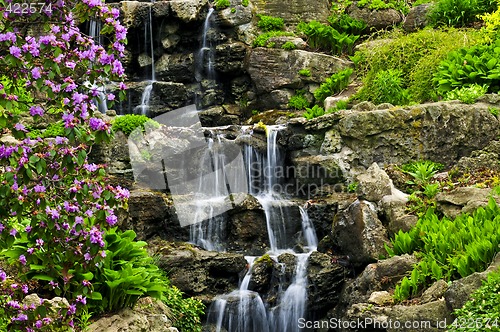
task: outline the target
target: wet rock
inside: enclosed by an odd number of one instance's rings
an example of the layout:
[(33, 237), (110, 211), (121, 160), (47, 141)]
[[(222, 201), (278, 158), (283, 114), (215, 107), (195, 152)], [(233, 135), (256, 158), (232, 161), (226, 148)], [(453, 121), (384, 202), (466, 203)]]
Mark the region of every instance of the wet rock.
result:
[(255, 260), (252, 270), (251, 274), (252, 273), (249, 285), (249, 289), (261, 293), (267, 293), (271, 287), (271, 283), (274, 270), (279, 270), (279, 268), (276, 261), (267, 254)]
[(364, 21), (367, 25), (367, 29), (371, 30), (372, 29), (379, 30), (389, 28), (403, 21), (402, 15), (398, 11), (394, 9), (372, 10), (366, 7), (360, 8), (355, 4), (353, 4), (348, 7), (346, 12), (353, 18)]
[(365, 171), (355, 177), (358, 183), (358, 192), (361, 198), (376, 203), (380, 201), (383, 197), (392, 193), (392, 189), (393, 187), (392, 182), (387, 174), (375, 162)]
[(240, 74), (244, 67), (244, 60), (247, 53), (247, 48), (244, 43), (238, 42), (232, 43), (226, 43), (217, 45), (216, 50), (215, 68), (218, 72), (223, 73), (230, 73), (233, 75)]
[(121, 10), (122, 14), (120, 19), (127, 28), (135, 28), (143, 26), (145, 21), (148, 19), (149, 12), (151, 5), (151, 3), (135, 1), (121, 1)]
[(240, 120), (238, 116), (234, 115), (228, 114), (224, 108), (220, 106), (215, 106), (208, 109), (199, 112), (199, 117), (201, 122), (203, 126), (210, 127), (221, 126), (235, 124), (239, 124)]
[[(187, 54), (163, 54), (155, 63), (155, 72), (158, 79), (166, 81), (183, 82), (194, 82), (194, 56), (191, 52)], [(165, 48), (165, 43), (167, 42), (171, 45), (177, 41), (179, 37), (173, 37), (171, 36), (162, 42)]]
[(368, 101), (363, 101), (357, 104), (352, 107), (352, 110), (358, 112), (366, 112), (371, 111), (376, 109), (376, 107), (372, 102)]
[(383, 244), (390, 244), (386, 234), (387, 232), (378, 218), (373, 206), (369, 202), (357, 200), (353, 203), (344, 211), (342, 211), (335, 216), (334, 222), (332, 228), (332, 238), (339, 248), (339, 254), (348, 255), (352, 264), (357, 267), (374, 262), (381, 256), (387, 254)]
[(311, 197), (311, 192), (320, 188), (326, 184), (335, 185), (342, 182), (344, 178), (342, 170), (339, 166), (337, 161), (333, 156), (313, 155), (309, 156), (299, 156), (290, 158), (293, 166), (294, 166), (294, 173), (293, 177), (298, 189), (299, 196), (306, 197)]
[(303, 86), (302, 78), (297, 72), (302, 69), (310, 69), (312, 75), (307, 79), (321, 82), (335, 73), (343, 69), (351, 66), (351, 62), (343, 60), (339, 58), (327, 55), (299, 50), (288, 51), (280, 49), (256, 48), (250, 52), (247, 69), (259, 93), (270, 92), (277, 89), (286, 88), (298, 89)]
[(410, 8), (410, 10), (404, 21), (403, 25), (403, 29), (408, 32), (413, 32), (423, 28), (427, 25), (428, 21), (427, 16), (429, 12), (431, 7), (431, 3), (426, 3)]
[(178, 332), (177, 328), (173, 327), (171, 322), (172, 314), (170, 310), (165, 304), (158, 300), (147, 297), (139, 299), (133, 308), (126, 308), (121, 310), (114, 315), (101, 318), (90, 325), (87, 330), (91, 332), (99, 332), (103, 331), (116, 332)]
[(187, 23), (202, 19), (206, 14), (208, 0), (185, 0), (183, 1), (171, 1), (171, 9), (174, 16), (178, 18), (182, 21)]
[(188, 295), (201, 297), (205, 300), (211, 300), (212, 297), (218, 294), (227, 293), (237, 288), (240, 273), (245, 269), (247, 262), (243, 255), (238, 254), (208, 251), (203, 250), (188, 244), (176, 244), (161, 240), (154, 240), (149, 242), (148, 247), (149, 252), (158, 257), (158, 266), (168, 272), (169, 278), (173, 284)]

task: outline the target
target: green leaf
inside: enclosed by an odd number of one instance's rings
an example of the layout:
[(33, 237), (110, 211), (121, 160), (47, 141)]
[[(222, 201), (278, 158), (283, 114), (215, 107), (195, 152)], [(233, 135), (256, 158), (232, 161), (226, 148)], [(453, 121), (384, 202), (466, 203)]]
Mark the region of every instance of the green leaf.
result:
[(56, 279), (52, 277), (51, 276), (39, 274), (40, 275), (36, 275), (32, 277), (32, 279), (39, 280), (48, 281), (52, 281)]

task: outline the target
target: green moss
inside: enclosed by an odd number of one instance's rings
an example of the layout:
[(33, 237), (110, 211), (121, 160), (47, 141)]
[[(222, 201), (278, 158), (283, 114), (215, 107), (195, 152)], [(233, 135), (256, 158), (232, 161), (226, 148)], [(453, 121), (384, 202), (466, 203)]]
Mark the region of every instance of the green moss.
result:
[(249, 4), (249, 0), (242, 0), (241, 4), (243, 5), (241, 6), (247, 7)]
[(115, 119), (112, 124), (112, 129), (115, 131), (121, 131), (127, 136), (131, 134), (136, 128), (140, 127), (144, 130), (146, 126), (151, 126), (151, 128), (159, 128), (159, 123), (155, 121), (150, 119), (144, 115), (129, 114), (120, 116)]
[(269, 254), (266, 254), (260, 257), (256, 260), (255, 260), (254, 264), (264, 264), (269, 268), (270, 268), (274, 265), (274, 261), (273, 260), (270, 256)]
[(230, 0), (216, 0), (215, 3), (215, 7), (217, 10), (221, 10), (229, 7), (230, 5)]

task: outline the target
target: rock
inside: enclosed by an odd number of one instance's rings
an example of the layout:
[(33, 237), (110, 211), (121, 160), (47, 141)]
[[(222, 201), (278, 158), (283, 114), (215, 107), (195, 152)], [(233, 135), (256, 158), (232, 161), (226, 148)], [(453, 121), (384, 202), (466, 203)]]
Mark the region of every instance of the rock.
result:
[(330, 3), (326, 0), (292, 0), (287, 2), (285, 7), (282, 1), (276, 0), (268, 0), (264, 1), (250, 1), (255, 7), (255, 11), (264, 15), (266, 15), (283, 18), (286, 25), (294, 25), (300, 22), (308, 22), (314, 20), (327, 23), (327, 19), (330, 12)]
[(386, 29), (391, 27), (402, 22), (402, 15), (398, 11), (394, 9), (372, 10), (366, 7), (360, 8), (354, 3), (347, 8), (346, 13), (350, 16), (355, 19), (364, 21), (367, 25), (368, 31), (373, 29), (378, 30)]
[(344, 178), (343, 172), (339, 166), (336, 159), (332, 156), (312, 155), (314, 156), (304, 156), (292, 157), (291, 161), (295, 171), (293, 175), (294, 183), (296, 184), (299, 197), (310, 197), (310, 193), (317, 190), (326, 184), (334, 185), (342, 182)]
[(447, 304), (451, 311), (460, 308), (470, 299), (470, 295), (482, 285), (482, 284), (487, 278), (488, 273), (492, 272), (497, 270), (500, 265), (500, 254), (497, 254), (490, 265), (486, 271), (478, 273), (478, 272), (472, 274), (466, 277), (452, 282), (446, 291), (444, 295)]
[(147, 297), (139, 299), (133, 308), (127, 308), (123, 309), (111, 316), (107, 316), (99, 319), (90, 325), (86, 330), (90, 332), (99, 332), (103, 331), (110, 332), (178, 332), (177, 328), (172, 327), (172, 323), (169, 318), (173, 315), (165, 304), (158, 300)]
[(154, 240), (149, 242), (148, 247), (149, 252), (158, 257), (158, 266), (168, 272), (169, 278), (173, 284), (189, 296), (203, 296), (203, 300), (210, 300), (215, 295), (229, 292), (237, 287), (240, 273), (245, 269), (247, 262), (243, 255), (230, 253), (207, 251), (194, 247), (190, 244), (172, 243), (161, 240)]
[(227, 114), (224, 108), (220, 106), (215, 106), (208, 109), (199, 112), (199, 117), (201, 122), (203, 126), (207, 127), (224, 126), (224, 125), (239, 124), (240, 120), (238, 116), (234, 115)]
[(368, 300), (368, 304), (369, 303), (381, 306), (389, 305), (394, 303), (394, 300), (392, 296), (389, 292), (385, 291), (376, 291), (371, 294)]
[(215, 68), (218, 72), (223, 73), (230, 73), (233, 75), (240, 74), (244, 67), (244, 62), (247, 52), (247, 47), (244, 43), (240, 42), (235, 42), (233, 43), (227, 43), (221, 44), (216, 46), (215, 57)]
[(308, 310), (311, 310), (316, 317), (322, 317), (326, 311), (335, 305), (338, 301), (341, 289), (344, 283), (345, 275), (348, 273), (345, 268), (337, 264), (333, 264), (330, 255), (317, 252), (312, 252), (308, 261), (308, 270), (307, 274), (308, 282)]
[(107, 165), (106, 169), (109, 174), (115, 176), (122, 177), (126, 179), (133, 180), (133, 175), (130, 162), (129, 149), (127, 143), (127, 137), (122, 131), (116, 131), (113, 139), (107, 143), (102, 143), (94, 146), (89, 156), (90, 162)]
[(334, 223), (332, 227), (333, 240), (339, 248), (340, 254), (348, 255), (353, 265), (359, 267), (369, 263), (375, 262), (379, 257), (387, 254), (383, 244), (390, 244), (386, 234), (387, 232), (378, 218), (373, 206), (369, 202), (357, 200), (349, 206), (346, 210), (339, 213), (335, 216)]
[(380, 201), (383, 197), (392, 193), (392, 189), (393, 187), (392, 182), (387, 174), (374, 162), (366, 171), (356, 176), (356, 180), (358, 183), (358, 192), (361, 198), (376, 203)]
[(267, 254), (258, 258), (254, 263), (251, 274), (251, 278), (249, 284), (249, 289), (260, 293), (267, 293), (271, 286), (271, 282), (274, 270), (278, 270), (277, 262)]
[(299, 50), (288, 51), (280, 49), (256, 48), (251, 51), (248, 61), (247, 69), (258, 92), (270, 92), (277, 89), (284, 88), (288, 88), (297, 89), (303, 86), (302, 78), (297, 72), (302, 69), (309, 69), (312, 75), (306, 79), (321, 82), (333, 74), (343, 69), (351, 66), (351, 62), (335, 57), (327, 55)]
[(472, 213), (478, 206), (486, 206), (491, 196), (491, 189), (487, 188), (465, 187), (459, 187), (447, 192), (441, 192), (436, 195), (436, 200), (440, 211), (449, 218), (455, 218), (459, 213), (466, 212)]
[(497, 162), (500, 157), (500, 141), (494, 140), (489, 143), (484, 149), (472, 152), (471, 157), (462, 157), (454, 167), (454, 171), (458, 172), (457, 176), (464, 173), (473, 173), (487, 169), (495, 171), (500, 171), (500, 164)]
[(407, 213), (406, 206), (407, 201), (408, 203), (408, 195), (403, 193), (397, 189), (393, 189), (392, 194), (383, 197), (380, 203), (382, 214), (385, 218), (387, 222), (387, 225), (385, 225), (390, 235), (393, 235), (397, 233), (401, 230), (405, 233), (415, 226), (418, 220), (417, 216)]
[(183, 22), (188, 23), (204, 18), (206, 8), (208, 1), (206, 0), (184, 0), (182, 1), (171, 1), (170, 4), (173, 15), (178, 18)]
[(248, 6), (243, 6), (239, 0), (231, 0), (231, 6), (222, 10), (217, 11), (216, 21), (215, 21), (218, 26), (230, 28), (246, 24), (251, 22), (252, 18), (252, 10), (255, 8), (250, 0)]
[(368, 101), (363, 101), (357, 104), (352, 107), (352, 110), (358, 112), (364, 112), (371, 111), (376, 109), (376, 107), (372, 102)]
[(121, 4), (121, 13), (122, 11), (121, 20), (126, 28), (137, 28), (143, 26), (145, 21), (148, 19), (149, 12), (151, 5), (151, 3), (135, 1), (122, 1)]
[(187, 54), (163, 54), (155, 63), (155, 71), (157, 78), (165, 81), (188, 82), (192, 82), (194, 79), (194, 57), (192, 53)]
[(428, 21), (427, 16), (431, 7), (431, 3), (426, 3), (411, 8), (403, 24), (403, 29), (408, 32), (413, 32), (423, 28), (427, 25)]
[(342, 142), (340, 134), (337, 130), (333, 129), (328, 131), (325, 134), (324, 140), (322, 144), (319, 152), (324, 155), (326, 155), (340, 152), (341, 148), (341, 144)]
[(335, 107), (339, 101), (346, 101), (349, 99), (345, 96), (330, 96), (332, 97), (328, 97), (324, 100), (324, 104), (323, 106), (325, 110), (327, 110), (335, 108)]
[(445, 281), (441, 279), (433, 283), (429, 288), (425, 290), (421, 297), (420, 302), (421, 303), (428, 303), (439, 299), (443, 297), (448, 288), (448, 283)]
[(380, 164), (403, 164), (413, 160), (427, 159), (442, 163), (448, 167), (464, 156), (468, 156), (474, 151), (485, 147), (492, 139), (497, 137), (499, 130), (499, 122), (488, 110), (488, 106), (484, 104), (465, 105), (454, 102), (439, 102), (435, 103), (385, 110), (376, 110), (368, 112), (350, 112), (340, 119), (338, 127), (344, 143), (357, 155), (354, 162), (368, 168), (374, 161)]
[[(276, 37), (272, 37), (268, 39), (268, 43), (270, 44), (274, 44), (273, 48), (282, 49), (282, 46), (287, 42), (291, 43), (296, 47), (293, 49), (304, 50), (307, 48), (307, 43), (302, 39), (297, 37), (289, 36), (278, 36)], [(304, 77), (304, 81), (308, 79)]]

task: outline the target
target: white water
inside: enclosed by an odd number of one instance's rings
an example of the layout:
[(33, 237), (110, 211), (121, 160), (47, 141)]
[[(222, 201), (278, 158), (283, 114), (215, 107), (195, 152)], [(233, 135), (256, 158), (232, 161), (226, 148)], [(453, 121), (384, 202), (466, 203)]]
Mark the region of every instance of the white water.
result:
[(198, 62), (196, 76), (196, 78), (199, 82), (203, 79), (215, 80), (215, 72), (214, 67), (215, 59), (214, 50), (212, 46), (207, 37), (208, 33), (211, 28), (211, 18), (215, 8), (209, 8), (207, 15), (204, 22), (202, 34), (202, 38), (201, 47), (199, 51), (198, 58)]
[[(98, 86), (94, 85), (91, 87), (97, 91), (97, 97), (93, 99), (93, 103), (97, 106), (99, 112), (106, 113), (108, 109), (106, 99), (106, 90), (104, 86)], [(102, 41), (101, 30), (102, 24), (101, 20), (91, 19), (89, 21), (89, 35), (94, 41), (96, 45), (101, 45)]]
[(153, 37), (153, 32), (152, 9), (152, 4), (149, 7), (149, 19), (145, 22), (144, 37), (144, 45), (149, 48), (151, 60), (151, 74), (149, 79), (148, 84), (145, 88), (141, 97), (141, 103), (135, 109), (135, 113), (139, 113), (143, 115), (147, 115), (150, 105), (150, 100), (153, 88), (154, 83), (156, 82), (155, 71), (155, 65)]

